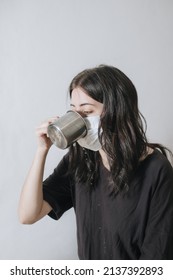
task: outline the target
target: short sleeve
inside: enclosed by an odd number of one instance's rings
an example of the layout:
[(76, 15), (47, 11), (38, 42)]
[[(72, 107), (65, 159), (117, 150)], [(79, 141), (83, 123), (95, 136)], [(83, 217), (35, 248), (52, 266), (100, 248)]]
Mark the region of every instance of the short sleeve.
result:
[(63, 158), (58, 165), (54, 170), (54, 171), (43, 183), (43, 199), (48, 202), (51, 206), (52, 207), (52, 211), (48, 214), (51, 218), (55, 219), (59, 219), (65, 211), (66, 211), (72, 207), (73, 207), (72, 193), (70, 181), (70, 178), (68, 174), (68, 154), (63, 157)]
[(173, 259), (173, 171), (172, 167), (166, 159), (164, 163), (160, 168), (157, 174), (156, 178), (153, 178), (152, 198), (149, 206), (147, 227), (146, 228), (144, 241), (141, 250), (141, 255), (140, 259), (164, 259), (166, 260)]

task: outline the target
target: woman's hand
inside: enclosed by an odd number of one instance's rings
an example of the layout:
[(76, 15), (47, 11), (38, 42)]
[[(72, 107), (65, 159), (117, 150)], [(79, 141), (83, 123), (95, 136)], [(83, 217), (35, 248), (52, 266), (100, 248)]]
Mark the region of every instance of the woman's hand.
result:
[(47, 130), (49, 125), (54, 122), (59, 118), (57, 117), (53, 117), (49, 119), (42, 123), (36, 128), (36, 132), (38, 148), (48, 151), (52, 145), (52, 143), (48, 135)]

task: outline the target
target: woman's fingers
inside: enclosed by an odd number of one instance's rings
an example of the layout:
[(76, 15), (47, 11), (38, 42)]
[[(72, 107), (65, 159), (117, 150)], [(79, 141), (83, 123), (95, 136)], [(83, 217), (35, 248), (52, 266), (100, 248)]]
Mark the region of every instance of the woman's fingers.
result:
[(51, 140), (50, 140), (47, 132), (48, 128), (49, 125), (54, 122), (59, 118), (57, 117), (52, 117), (45, 121), (40, 124), (36, 129), (36, 134), (38, 141), (38, 145), (42, 147), (50, 148), (50, 147), (52, 144)]

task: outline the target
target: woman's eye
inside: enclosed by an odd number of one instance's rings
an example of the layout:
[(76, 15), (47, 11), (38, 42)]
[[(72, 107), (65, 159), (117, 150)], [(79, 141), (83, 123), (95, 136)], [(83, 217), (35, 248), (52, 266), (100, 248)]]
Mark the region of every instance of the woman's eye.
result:
[(87, 110), (83, 111), (83, 113), (87, 115), (92, 113), (92, 111), (85, 111)]

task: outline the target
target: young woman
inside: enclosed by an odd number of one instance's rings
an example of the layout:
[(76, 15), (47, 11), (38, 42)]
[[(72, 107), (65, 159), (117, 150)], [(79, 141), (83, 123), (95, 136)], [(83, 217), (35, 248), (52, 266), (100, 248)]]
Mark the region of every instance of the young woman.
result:
[(72, 81), (69, 88), (71, 103), (71, 109), (76, 111), (83, 116), (88, 124), (88, 133), (71, 146), (66, 154), (50, 176), (42, 183), (46, 156), (52, 144), (47, 135), (47, 126), (56, 119), (54, 118), (43, 124), (37, 129), (38, 146), (33, 163), (23, 187), (19, 205), (19, 216), (22, 223), (34, 223), (47, 214), (54, 219), (59, 219), (65, 211), (73, 207), (76, 215), (77, 227), (78, 253), (80, 259), (173, 259), (173, 170), (166, 156), (166, 149), (161, 145), (148, 143), (143, 126), (142, 117), (138, 108), (137, 92), (133, 84), (126, 75), (116, 68), (110, 66), (102, 65), (95, 68), (85, 70), (77, 75)]

